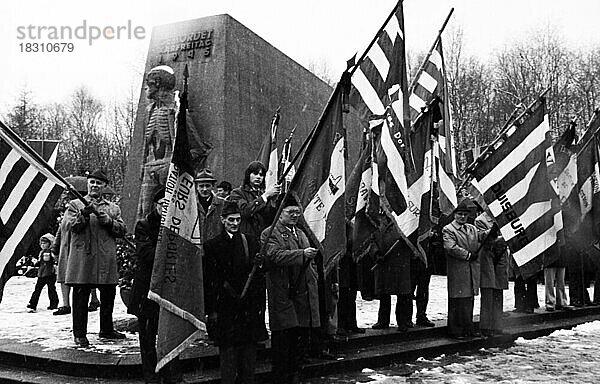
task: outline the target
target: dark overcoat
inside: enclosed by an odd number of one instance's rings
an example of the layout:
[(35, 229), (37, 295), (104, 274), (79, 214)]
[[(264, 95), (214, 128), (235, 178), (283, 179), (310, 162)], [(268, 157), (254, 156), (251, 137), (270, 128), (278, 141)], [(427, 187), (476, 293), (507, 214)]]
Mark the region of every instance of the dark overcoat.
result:
[[(400, 237), (395, 228), (395, 224), (385, 217), (382, 216), (382, 230), (372, 237), (369, 253), (373, 260), (380, 259), (374, 271), (375, 289), (375, 297), (377, 298), (383, 295), (389, 295), (412, 294), (410, 278), (410, 262), (413, 252)], [(384, 256), (397, 241), (399, 241), (387, 256)]]
[(202, 230), (202, 243), (204, 244), (208, 240), (218, 236), (223, 230), (223, 226), (221, 220), (221, 213), (224, 200), (214, 195), (213, 196), (211, 203), (207, 210), (205, 211), (202, 205), (198, 202), (198, 212)]
[(241, 345), (263, 341), (268, 338), (264, 321), (265, 309), (265, 278), (262, 269), (258, 268), (246, 294), (243, 299), (239, 299), (249, 274), (253, 266), (253, 258), (259, 251), (258, 241), (253, 235), (245, 235), (248, 246), (248, 255), (245, 251), (241, 234), (237, 233), (230, 237), (225, 230), (204, 244), (204, 261), (205, 313), (210, 314), (216, 312), (218, 316), (216, 341), (219, 346)]
[(240, 225), (240, 232), (253, 235), (257, 238), (260, 238), (262, 231), (272, 224), (276, 211), (275, 204), (270, 200), (265, 202), (261, 195), (261, 191), (253, 190), (248, 184), (234, 189), (228, 199), (230, 201), (236, 202), (241, 211), (242, 221)]
[(296, 327), (320, 327), (319, 311), (318, 282), (317, 266), (314, 259), (308, 263), (303, 250), (310, 246), (309, 240), (302, 230), (296, 227), (296, 237), (289, 228), (278, 222), (267, 239), (268, 229), (263, 230), (261, 241), (266, 244), (267, 270), (267, 285), (269, 309), (269, 323), (271, 331), (278, 331)]
[(136, 258), (136, 267), (130, 300), (128, 308), (128, 312), (137, 316), (143, 315), (147, 318), (158, 317), (159, 311), (159, 307), (157, 303), (147, 298), (150, 286), (153, 267), (161, 219), (160, 215), (154, 210), (144, 218), (138, 221), (135, 228)]
[[(480, 283), (480, 288), (491, 288), (501, 290), (508, 289), (508, 252), (506, 251), (499, 255), (494, 257), (494, 248), (497, 240), (494, 238), (487, 237), (479, 253), (480, 269), (481, 274)], [(483, 231), (491, 229), (493, 224), (492, 219), (485, 213), (475, 218), (475, 225), (479, 230)]]
[[(97, 211), (106, 213), (113, 219), (109, 225), (101, 225), (96, 215), (92, 213), (87, 217), (80, 213), (84, 206), (82, 201), (76, 199), (70, 201), (64, 217), (65, 223), (64, 229), (70, 232), (67, 265), (65, 280), (65, 284), (87, 284), (100, 285), (104, 284), (117, 285), (119, 276), (116, 255), (116, 238), (124, 236), (126, 232), (126, 227), (121, 217), (120, 208), (115, 204), (104, 199), (99, 200), (93, 204)], [(91, 200), (90, 196), (86, 196), (87, 201)]]

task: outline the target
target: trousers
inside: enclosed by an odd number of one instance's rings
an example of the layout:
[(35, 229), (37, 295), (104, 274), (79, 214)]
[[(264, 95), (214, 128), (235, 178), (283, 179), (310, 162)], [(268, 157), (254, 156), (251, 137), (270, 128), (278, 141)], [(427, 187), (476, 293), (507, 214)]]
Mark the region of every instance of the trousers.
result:
[(111, 333), (115, 329), (113, 328), (112, 315), (116, 291), (116, 285), (73, 284), (72, 289), (73, 292), (72, 303), (73, 333), (76, 338), (85, 337), (87, 333), (88, 313), (88, 304), (91, 288), (98, 288), (100, 295), (100, 333)]
[(449, 335), (454, 337), (463, 336), (471, 336), (473, 333), (473, 320), (474, 298), (473, 296), (465, 298), (448, 298), (448, 313), (447, 326)]
[(36, 309), (42, 289), (46, 286), (48, 287), (48, 294), (51, 308), (55, 308), (58, 306), (59, 300), (55, 285), (56, 279), (57, 278), (56, 274), (51, 275), (43, 277), (38, 277), (36, 283), (35, 287), (29, 302), (29, 306)]

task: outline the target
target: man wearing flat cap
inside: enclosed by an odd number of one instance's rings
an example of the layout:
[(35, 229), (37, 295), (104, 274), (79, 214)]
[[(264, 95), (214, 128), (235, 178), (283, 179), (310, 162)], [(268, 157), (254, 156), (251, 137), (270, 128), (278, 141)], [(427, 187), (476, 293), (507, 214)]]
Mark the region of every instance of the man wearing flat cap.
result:
[(458, 205), (454, 212), (454, 220), (443, 228), (442, 232), (447, 264), (448, 316), (448, 333), (452, 338), (462, 339), (476, 335), (473, 329), (473, 316), (474, 296), (478, 295), (480, 282), (480, 266), (478, 255), (481, 245), (489, 231), (479, 231), (474, 225), (467, 223), (469, 215), (475, 212), (475, 205), (465, 198)]
[(198, 199), (198, 211), (201, 230), (202, 243), (220, 234), (223, 227), (221, 220), (221, 212), (224, 200), (215, 195), (214, 188), (217, 180), (209, 169), (205, 168), (199, 171), (194, 180)]
[(91, 288), (98, 288), (100, 293), (100, 338), (113, 339), (123, 339), (125, 335), (114, 330), (112, 320), (112, 314), (118, 278), (118, 273), (116, 253), (116, 238), (124, 236), (126, 232), (126, 227), (121, 217), (120, 208), (115, 204), (106, 200), (102, 196), (103, 190), (109, 181), (104, 172), (97, 170), (87, 176), (87, 188), (88, 192), (85, 198), (87, 205), (78, 199), (70, 200), (64, 218), (64, 228), (69, 234), (68, 256), (65, 278), (65, 284), (72, 286), (73, 294), (72, 303), (73, 331), (75, 343), (79, 346), (86, 347), (90, 344), (87, 338), (88, 302)]
[[(219, 347), (220, 357), (221, 383), (226, 384), (245, 384), (254, 383), (257, 343), (268, 339), (264, 320), (265, 304), (265, 287), (264, 274), (261, 267), (261, 258), (257, 256), (259, 249), (258, 241), (253, 235), (240, 233), (241, 214), (237, 203), (226, 201), (221, 212), (221, 218), (223, 229), (220, 234), (204, 243), (204, 257), (205, 311), (208, 315), (208, 330), (211, 337)], [(259, 266), (244, 298), (240, 297), (249, 274), (255, 263)]]

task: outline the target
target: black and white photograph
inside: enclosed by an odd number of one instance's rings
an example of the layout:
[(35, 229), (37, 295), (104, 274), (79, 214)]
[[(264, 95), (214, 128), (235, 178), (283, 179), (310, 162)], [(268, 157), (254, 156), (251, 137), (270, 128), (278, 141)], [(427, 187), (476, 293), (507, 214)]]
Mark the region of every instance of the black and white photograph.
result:
[(600, 227), (600, 3), (593, 0), (559, 1), (395, 0), (215, 1), (120, 1), (0, 1), (0, 74), (0, 316), (0, 383), (31, 384), (187, 383), (202, 384), (354, 384), (599, 383), (600, 371)]

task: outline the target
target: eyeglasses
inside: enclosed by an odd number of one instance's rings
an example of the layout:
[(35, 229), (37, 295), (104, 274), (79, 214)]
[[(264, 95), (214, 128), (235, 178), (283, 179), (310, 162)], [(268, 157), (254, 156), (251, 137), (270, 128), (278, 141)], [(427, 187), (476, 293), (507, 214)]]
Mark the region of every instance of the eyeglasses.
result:
[(225, 220), (230, 223), (237, 223), (241, 222), (241, 217), (228, 217), (230, 218), (226, 218)]
[(283, 212), (290, 215), (291, 216), (299, 216), (301, 215), (301, 211), (299, 210), (283, 210)]

